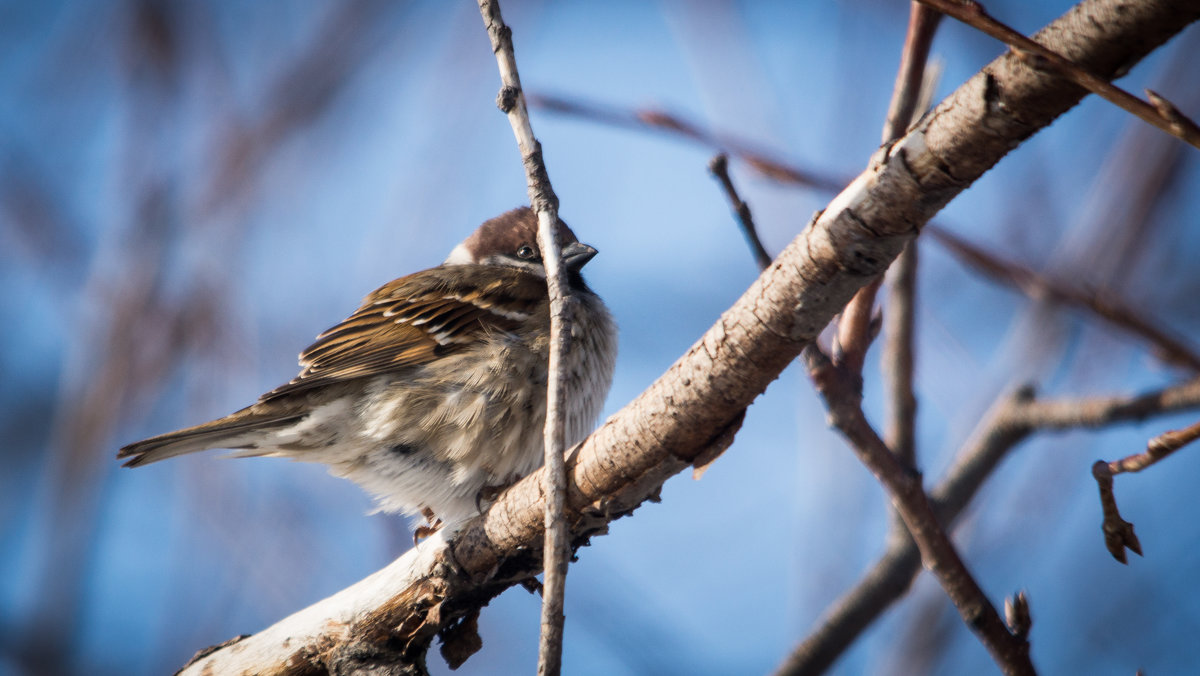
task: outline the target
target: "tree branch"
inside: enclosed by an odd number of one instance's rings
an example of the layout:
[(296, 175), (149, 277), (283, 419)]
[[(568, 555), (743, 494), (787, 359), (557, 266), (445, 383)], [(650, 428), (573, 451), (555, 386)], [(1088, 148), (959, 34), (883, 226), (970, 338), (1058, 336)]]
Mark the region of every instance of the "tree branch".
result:
[(914, 348), (916, 292), (916, 271), (918, 259), (918, 241), (913, 241), (907, 245), (889, 271), (892, 282), (884, 315), (882, 363), (888, 404), (885, 434), (887, 445), (902, 463), (909, 467), (916, 468), (916, 420), (917, 402), (914, 389), (915, 352)]
[(741, 199), (728, 172), (728, 155), (721, 153), (711, 159), (708, 166), (710, 172), (721, 184), (735, 214), (760, 271), (765, 270), (770, 264), (772, 259), (762, 243), (756, 228), (749, 205)]
[[(941, 17), (939, 12), (914, 2), (910, 6), (910, 18), (893, 92), (886, 120), (883, 126), (881, 143), (886, 144), (900, 137), (914, 119), (918, 109), (928, 54)], [(861, 289), (848, 305), (838, 321), (835, 361), (853, 373), (861, 374), (867, 351), (874, 339), (872, 315), (876, 296), (883, 281), (882, 275)]]
[[(866, 169), (782, 251), (769, 268), (665, 374), (587, 438), (569, 458), (566, 512), (576, 546), (657, 493), (664, 481), (688, 466), (709, 461), (730, 443), (745, 410), (868, 280), (881, 273), (927, 220), (1022, 141), (1077, 103), (1083, 94), (1005, 54), (969, 80), (900, 140), (876, 154)], [(470, 618), (486, 601), (540, 567), (539, 545), (544, 531), (543, 468), (508, 488), (482, 516), (465, 523), (459, 531), (432, 538), (371, 578), (374, 590), (332, 597), (254, 636), (211, 653), (189, 666), (184, 673), (273, 673), (347, 670), (355, 661), (380, 664), (386, 655), (409, 664), (421, 658), (435, 634), (444, 637), (443, 650), (470, 635)], [(1157, 1), (1088, 0), (1042, 30), (1039, 37), (1091, 71), (1111, 77), (1200, 16), (1200, 0), (1169, 4)]]
[(498, 0), (479, 0), (478, 5), (496, 57), (503, 85), (497, 99), (498, 106), (508, 117), (520, 149), (525, 169), (531, 206), (538, 215), (538, 239), (546, 274), (550, 305), (551, 325), (548, 385), (544, 439), (544, 488), (546, 496), (544, 515), (544, 573), (538, 667), (540, 676), (557, 676), (561, 671), (564, 612), (565, 583), (571, 550), (564, 515), (566, 486), (564, 414), (567, 394), (562, 364), (568, 349), (572, 311), (557, 237), (558, 199), (551, 186), (539, 143), (533, 133), (515, 59), (511, 30), (503, 21)]
[(836, 193), (845, 185), (843, 181), (787, 164), (771, 153), (745, 140), (728, 135), (711, 132), (681, 116), (662, 110), (629, 111), (597, 103), (587, 103), (558, 96), (531, 93), (528, 98), (531, 104), (542, 109), (611, 125), (641, 130), (650, 129), (674, 136), (688, 139), (703, 146), (740, 159), (764, 175), (780, 182), (810, 187), (831, 194)]
[(1029, 655), (1028, 641), (1012, 634), (969, 571), (950, 541), (923, 488), (920, 474), (904, 466), (878, 436), (865, 418), (856, 382), (852, 374), (828, 361), (817, 349), (808, 348), (804, 353), (811, 377), (825, 401), (831, 422), (847, 439), (861, 461), (884, 486), (896, 510), (919, 550), (922, 563), (937, 579), (958, 610), (965, 624), (976, 634), (1005, 674), (1035, 674)]
[(1117, 298), (1097, 292), (1074, 288), (1068, 283), (1050, 279), (1021, 264), (1003, 259), (932, 223), (926, 230), (928, 236), (941, 244), (958, 259), (986, 277), (1019, 290), (1032, 300), (1043, 300), (1058, 304), (1085, 309), (1120, 331), (1142, 338), (1159, 350), (1167, 362), (1183, 366), (1195, 372), (1200, 372), (1200, 355), (1183, 340), (1162, 329)]
[(916, 0), (954, 18), (1010, 46), (1014, 54), (1040, 69), (1049, 69), (1065, 77), (1080, 86), (1160, 129), (1200, 149), (1200, 127), (1184, 115), (1171, 103), (1154, 92), (1146, 90), (1152, 104), (1143, 101), (1053, 50), (1027, 37), (989, 16), (981, 4), (972, 0)]
[[(1037, 431), (1063, 431), (1081, 428), (1100, 428), (1124, 422), (1138, 422), (1155, 416), (1200, 408), (1200, 378), (1188, 382), (1136, 396), (1120, 396), (1038, 401), (1031, 388), (1023, 388), (999, 400), (985, 416), (963, 448), (957, 454), (955, 463), (930, 494), (936, 514), (947, 529), (951, 527), (998, 465), (1017, 445)], [(788, 657), (775, 673), (792, 676), (823, 673), (879, 616), (906, 592), (920, 570), (920, 556), (915, 544), (907, 534), (893, 532), (884, 554), (854, 587), (828, 608), (819, 625)]]

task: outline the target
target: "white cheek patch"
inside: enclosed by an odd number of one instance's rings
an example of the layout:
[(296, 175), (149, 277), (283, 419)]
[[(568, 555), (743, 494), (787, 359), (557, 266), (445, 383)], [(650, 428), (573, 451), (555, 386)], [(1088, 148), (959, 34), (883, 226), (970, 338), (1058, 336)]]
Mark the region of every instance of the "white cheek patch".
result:
[(460, 243), (452, 250), (444, 262), (445, 265), (465, 265), (472, 264), (476, 262), (473, 257), (469, 252), (464, 243)]

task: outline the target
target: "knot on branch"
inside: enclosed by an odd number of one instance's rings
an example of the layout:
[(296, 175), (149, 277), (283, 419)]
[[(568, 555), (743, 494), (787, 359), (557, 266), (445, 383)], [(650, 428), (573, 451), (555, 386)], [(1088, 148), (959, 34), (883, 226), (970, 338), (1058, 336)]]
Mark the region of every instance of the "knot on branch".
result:
[(513, 110), (521, 93), (519, 87), (511, 85), (502, 86), (497, 95), (496, 104), (500, 111), (507, 115)]

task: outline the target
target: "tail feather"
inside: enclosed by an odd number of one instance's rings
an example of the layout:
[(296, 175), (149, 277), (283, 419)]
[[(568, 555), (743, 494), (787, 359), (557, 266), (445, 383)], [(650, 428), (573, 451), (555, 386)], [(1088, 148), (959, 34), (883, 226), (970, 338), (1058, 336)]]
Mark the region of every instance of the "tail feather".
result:
[[(186, 454), (216, 448), (245, 449), (255, 449), (259, 433), (289, 426), (303, 418), (305, 414), (281, 415), (256, 415), (245, 409), (229, 416), (191, 427), (160, 435), (127, 445), (120, 449), (117, 455), (118, 459), (128, 459), (124, 467), (135, 467)], [(241, 455), (253, 455), (253, 453), (242, 453)]]

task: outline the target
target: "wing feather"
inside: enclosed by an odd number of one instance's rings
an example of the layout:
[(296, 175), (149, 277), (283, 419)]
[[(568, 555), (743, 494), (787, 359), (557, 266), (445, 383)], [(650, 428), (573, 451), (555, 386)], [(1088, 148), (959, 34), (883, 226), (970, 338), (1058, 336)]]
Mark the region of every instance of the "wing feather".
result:
[(394, 280), (369, 295), (350, 317), (320, 334), (300, 356), (301, 372), (290, 382), (262, 396), (261, 402), (349, 380), (403, 371), (458, 351), (497, 332), (511, 332), (537, 313), (547, 313), (545, 280), (522, 270), (488, 265), (461, 265), (435, 268)]

